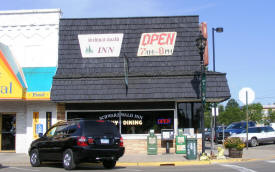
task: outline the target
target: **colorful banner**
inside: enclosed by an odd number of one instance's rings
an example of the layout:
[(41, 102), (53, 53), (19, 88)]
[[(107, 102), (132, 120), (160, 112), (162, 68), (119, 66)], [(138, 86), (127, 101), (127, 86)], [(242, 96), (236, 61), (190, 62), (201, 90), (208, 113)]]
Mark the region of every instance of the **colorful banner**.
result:
[(23, 99), (24, 95), (24, 90), (21, 84), (18, 79), (13, 72), (13, 71), (5, 58), (2, 52), (0, 50), (0, 99)]
[(52, 125), (52, 112), (46, 112), (46, 130), (48, 130)]
[(32, 124), (33, 132), (33, 139), (37, 139), (38, 138), (38, 134), (36, 132), (36, 125), (39, 124), (39, 112), (33, 112), (33, 126)]
[(56, 70), (56, 67), (30, 67), (22, 69), (13, 56), (8, 46), (0, 43), (0, 99), (11, 99), (32, 100), (30, 101), (37, 100), (45, 100), (50, 101), (50, 91), (52, 82), (52, 78), (55, 74)]

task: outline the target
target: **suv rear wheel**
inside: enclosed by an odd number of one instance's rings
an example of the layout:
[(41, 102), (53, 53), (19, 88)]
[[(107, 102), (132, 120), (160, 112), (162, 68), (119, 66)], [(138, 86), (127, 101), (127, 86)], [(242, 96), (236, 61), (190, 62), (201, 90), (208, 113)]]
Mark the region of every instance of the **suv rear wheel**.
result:
[(37, 149), (33, 149), (30, 154), (30, 162), (32, 166), (32, 167), (36, 167), (40, 166), (41, 162), (40, 161), (39, 154)]
[(67, 170), (71, 170), (75, 168), (76, 167), (76, 163), (75, 163), (73, 151), (71, 149), (67, 149), (67, 151), (66, 149), (63, 155), (63, 167)]
[(116, 161), (112, 160), (105, 160), (107, 161), (103, 161), (103, 166), (107, 169), (111, 169), (115, 167), (116, 163)]

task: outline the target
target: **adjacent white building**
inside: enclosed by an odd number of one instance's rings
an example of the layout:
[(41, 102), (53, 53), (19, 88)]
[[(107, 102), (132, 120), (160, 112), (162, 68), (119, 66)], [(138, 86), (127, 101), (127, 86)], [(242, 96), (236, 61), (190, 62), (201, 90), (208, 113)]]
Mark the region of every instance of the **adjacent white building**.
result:
[(6, 152), (27, 153), (30, 144), (32, 140), (38, 137), (38, 133), (45, 132), (47, 127), (56, 122), (57, 118), (56, 105), (50, 101), (50, 91), (52, 83), (52, 78), (55, 74), (58, 60), (58, 40), (59, 20), (61, 16), (61, 9), (45, 9), (43, 10), (27, 10), (5, 11), (0, 11), (0, 152)]

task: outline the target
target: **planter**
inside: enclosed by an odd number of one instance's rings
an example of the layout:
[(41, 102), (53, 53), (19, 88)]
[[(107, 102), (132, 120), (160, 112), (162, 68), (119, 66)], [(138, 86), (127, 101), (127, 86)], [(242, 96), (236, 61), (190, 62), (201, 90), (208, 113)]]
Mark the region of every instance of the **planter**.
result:
[(234, 158), (242, 158), (243, 150), (238, 150), (235, 148), (229, 148), (229, 157)]

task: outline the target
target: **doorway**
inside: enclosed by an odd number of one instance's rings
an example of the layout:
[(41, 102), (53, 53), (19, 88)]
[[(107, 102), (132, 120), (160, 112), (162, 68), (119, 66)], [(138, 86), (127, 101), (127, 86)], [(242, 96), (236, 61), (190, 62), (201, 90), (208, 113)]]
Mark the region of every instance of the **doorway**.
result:
[(16, 115), (14, 114), (0, 114), (0, 152), (13, 152), (15, 151), (16, 129)]

